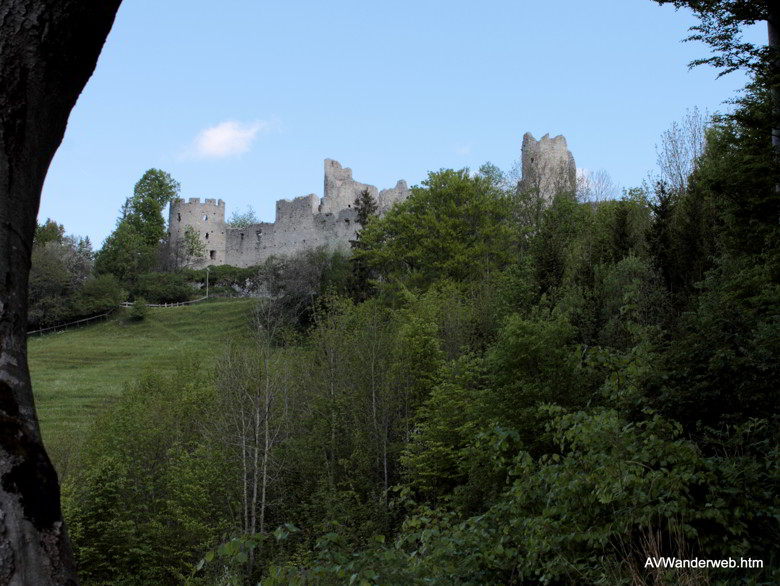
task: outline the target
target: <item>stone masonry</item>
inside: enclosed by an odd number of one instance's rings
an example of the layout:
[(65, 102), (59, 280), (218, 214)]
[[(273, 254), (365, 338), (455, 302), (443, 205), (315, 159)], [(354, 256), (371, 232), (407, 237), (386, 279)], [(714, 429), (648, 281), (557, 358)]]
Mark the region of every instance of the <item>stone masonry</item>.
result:
[(565, 137), (561, 135), (551, 138), (546, 133), (538, 142), (529, 131), (523, 136), (522, 155), (522, 182), (521, 186), (523, 190), (537, 189), (543, 200), (549, 204), (557, 193), (567, 193), (574, 194), (576, 187), (576, 165), (572, 154), (568, 149)]
[[(169, 233), (172, 250), (177, 250), (187, 226), (192, 226), (199, 235), (206, 251), (205, 258), (195, 263), (195, 267), (226, 264), (239, 267), (247, 267), (259, 264), (271, 256), (288, 256), (309, 248), (324, 246), (330, 249), (348, 249), (350, 240), (354, 240), (358, 228), (354, 203), (360, 193), (366, 188), (377, 203), (379, 215), (383, 215), (396, 203), (406, 200), (410, 193), (405, 180), (398, 181), (394, 188), (379, 191), (375, 186), (354, 181), (351, 168), (343, 168), (336, 160), (326, 159), (324, 163), (324, 198), (311, 194), (293, 199), (277, 201), (275, 221), (258, 223), (244, 228), (231, 228), (225, 224), (225, 204), (223, 200), (207, 199), (202, 203), (196, 198), (174, 200), (170, 205)], [(576, 169), (574, 159), (563, 136), (552, 138), (546, 135), (537, 141), (530, 132), (523, 136), (521, 189), (537, 189), (544, 202), (549, 204), (557, 193), (574, 193), (576, 181)]]
[(195, 267), (226, 264), (239, 267), (247, 267), (259, 264), (271, 256), (288, 256), (309, 248), (324, 246), (330, 249), (348, 248), (359, 227), (356, 223), (355, 200), (364, 189), (368, 189), (377, 203), (380, 215), (408, 197), (409, 190), (405, 181), (398, 181), (394, 188), (378, 191), (376, 187), (353, 180), (351, 168), (342, 168), (338, 161), (325, 159), (324, 198), (311, 194), (293, 199), (277, 201), (275, 221), (258, 223), (242, 228), (231, 228), (225, 224), (225, 204), (223, 200), (206, 199), (203, 204), (196, 198), (174, 200), (170, 205), (169, 228), (171, 249), (176, 250), (187, 226), (192, 226), (199, 235), (206, 248), (205, 258), (195, 263)]

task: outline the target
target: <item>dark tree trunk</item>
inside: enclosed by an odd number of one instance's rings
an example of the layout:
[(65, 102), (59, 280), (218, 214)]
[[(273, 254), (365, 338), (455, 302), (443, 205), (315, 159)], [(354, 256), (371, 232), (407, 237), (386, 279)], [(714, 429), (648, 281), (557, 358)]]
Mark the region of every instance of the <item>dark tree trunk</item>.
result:
[[(775, 3), (768, 8), (768, 45), (771, 51), (769, 69), (770, 89), (772, 101), (772, 143), (774, 151), (775, 163), (780, 168), (780, 9)], [(780, 183), (775, 184), (775, 191), (780, 194)]]
[(94, 69), (121, 0), (2, 0), (0, 7), (0, 586), (42, 586), (77, 583), (69, 540), (62, 521), (57, 476), (43, 448), (33, 398), (26, 356), (27, 287), (31, 250), (42, 186), (49, 164), (61, 142), (71, 110)]

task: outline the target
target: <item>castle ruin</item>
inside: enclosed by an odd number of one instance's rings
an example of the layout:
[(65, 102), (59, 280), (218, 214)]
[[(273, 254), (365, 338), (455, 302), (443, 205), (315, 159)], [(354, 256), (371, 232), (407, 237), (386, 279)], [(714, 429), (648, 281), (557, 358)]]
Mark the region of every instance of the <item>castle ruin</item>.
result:
[(225, 204), (223, 200), (207, 199), (202, 203), (199, 198), (177, 199), (171, 202), (168, 227), (171, 250), (179, 251), (188, 225), (194, 229), (205, 246), (205, 257), (194, 261), (193, 266), (224, 265), (247, 267), (259, 264), (272, 256), (288, 256), (307, 249), (324, 246), (330, 249), (347, 248), (350, 240), (355, 239), (358, 228), (356, 212), (353, 207), (356, 199), (363, 190), (368, 190), (376, 202), (379, 214), (383, 214), (396, 203), (405, 200), (410, 193), (405, 181), (399, 180), (394, 188), (378, 191), (376, 186), (355, 182), (350, 168), (344, 168), (335, 160), (325, 159), (324, 198), (311, 194), (293, 199), (277, 201), (275, 222), (263, 222), (240, 228), (231, 227), (225, 223)]
[[(230, 265), (238, 267), (248, 267), (260, 264), (271, 256), (287, 256), (309, 249), (324, 246), (330, 249), (347, 248), (359, 229), (354, 203), (362, 190), (368, 190), (376, 202), (380, 216), (387, 212), (394, 204), (405, 200), (410, 194), (406, 181), (399, 180), (394, 188), (379, 191), (375, 186), (354, 181), (351, 168), (343, 168), (336, 160), (326, 159), (324, 163), (324, 194), (322, 199), (314, 194), (276, 202), (275, 222), (263, 222), (240, 228), (231, 227), (225, 223), (225, 204), (223, 200), (191, 198), (187, 201), (180, 198), (171, 202), (168, 227), (171, 249), (175, 254), (182, 250), (185, 231), (190, 225), (199, 236), (205, 247), (205, 257), (198, 259), (188, 259), (195, 268), (211, 265)], [(537, 141), (530, 132), (523, 136), (521, 190), (537, 190), (543, 202), (549, 204), (556, 193), (574, 193), (576, 181), (576, 169), (574, 159), (563, 136), (552, 138), (546, 135)], [(183, 259), (177, 257), (177, 264), (182, 264)]]
[(523, 136), (522, 153), (522, 171), (521, 190), (538, 190), (539, 195), (546, 204), (551, 203), (554, 196), (560, 193), (567, 193), (574, 194), (576, 189), (576, 165), (572, 154), (568, 149), (565, 137), (561, 134), (551, 139), (547, 133), (538, 142), (529, 131)]

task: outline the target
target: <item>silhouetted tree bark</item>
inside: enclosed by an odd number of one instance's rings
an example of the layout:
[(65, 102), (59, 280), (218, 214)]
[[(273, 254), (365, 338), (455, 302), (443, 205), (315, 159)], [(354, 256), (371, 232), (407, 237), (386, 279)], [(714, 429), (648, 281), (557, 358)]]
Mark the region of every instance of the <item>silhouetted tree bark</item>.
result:
[(41, 191), (48, 167), (63, 137), (69, 115), (93, 70), (121, 0), (3, 0), (0, 4), (0, 586), (77, 584), (69, 540), (61, 516), (58, 479), (42, 444), (31, 387), (26, 352), (27, 290), (32, 245)]
[[(771, 93), (773, 104), (773, 117), (772, 142), (776, 159), (780, 159), (780, 8), (774, 5), (770, 10), (767, 18), (768, 28), (768, 41), (771, 52), (770, 75)], [(776, 191), (780, 191), (780, 186), (776, 186)]]

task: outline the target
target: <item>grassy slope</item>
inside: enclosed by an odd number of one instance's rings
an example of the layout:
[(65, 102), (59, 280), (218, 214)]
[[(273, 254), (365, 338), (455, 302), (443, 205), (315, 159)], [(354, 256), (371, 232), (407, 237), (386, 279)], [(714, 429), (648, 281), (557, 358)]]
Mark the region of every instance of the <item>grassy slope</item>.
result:
[(178, 357), (188, 353), (201, 357), (205, 365), (212, 365), (227, 336), (248, 334), (249, 315), (254, 304), (253, 300), (222, 300), (175, 308), (150, 309), (144, 322), (129, 322), (126, 312), (118, 313), (111, 321), (88, 327), (29, 339), (28, 356), (38, 414), (47, 448), (56, 460), (59, 453), (69, 450), (66, 444), (82, 439), (96, 415), (121, 394), (123, 388), (148, 370), (159, 372), (174, 372)]

